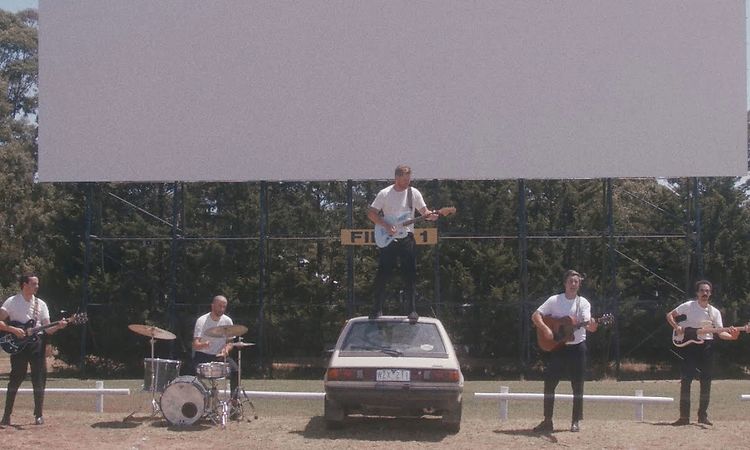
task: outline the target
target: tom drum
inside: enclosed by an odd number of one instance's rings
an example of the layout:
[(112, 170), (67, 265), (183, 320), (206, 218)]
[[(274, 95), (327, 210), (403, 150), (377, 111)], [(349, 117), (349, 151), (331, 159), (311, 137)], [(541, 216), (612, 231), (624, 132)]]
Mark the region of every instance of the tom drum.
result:
[(144, 358), (144, 381), (143, 390), (151, 392), (153, 386), (155, 392), (163, 392), (167, 385), (179, 375), (181, 361), (155, 358)]

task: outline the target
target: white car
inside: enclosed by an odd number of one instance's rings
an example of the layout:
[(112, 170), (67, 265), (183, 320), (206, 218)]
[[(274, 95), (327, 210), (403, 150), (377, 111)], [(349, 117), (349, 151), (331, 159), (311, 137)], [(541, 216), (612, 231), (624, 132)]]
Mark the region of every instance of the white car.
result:
[(324, 415), (328, 428), (339, 428), (348, 414), (358, 413), (368, 415), (420, 417), (426, 415), (440, 416), (447, 430), (454, 433), (459, 432), (462, 412), (462, 397), (464, 378), (452, 344), (441, 322), (435, 318), (420, 317), (415, 323), (402, 316), (383, 316), (377, 319), (363, 317), (351, 318), (345, 325), (339, 337), (329, 363), (324, 382), (325, 388)]

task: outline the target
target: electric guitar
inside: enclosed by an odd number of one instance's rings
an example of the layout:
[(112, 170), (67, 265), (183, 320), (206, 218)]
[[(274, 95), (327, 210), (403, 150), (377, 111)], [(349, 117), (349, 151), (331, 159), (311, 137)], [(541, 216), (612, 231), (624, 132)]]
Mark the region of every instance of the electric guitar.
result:
[[(677, 347), (684, 347), (691, 344), (704, 344), (704, 340), (698, 336), (709, 333), (711, 334), (731, 331), (729, 327), (723, 327), (717, 328), (707, 327), (701, 328), (685, 327), (680, 334), (675, 330), (673, 331), (672, 342)], [(735, 328), (745, 332), (750, 332), (750, 324)]]
[[(394, 240), (406, 237), (408, 233), (406, 227), (410, 225), (426, 219), (430, 214), (410, 219), (410, 213), (405, 213), (399, 216), (388, 216), (384, 217), (385, 222), (396, 227), (396, 232), (392, 236), (386, 227), (376, 224), (374, 228), (375, 242), (379, 248), (383, 248), (387, 246)], [(456, 207), (444, 207), (434, 211), (441, 216), (453, 215), (456, 211)]]
[[(25, 323), (14, 321), (10, 321), (8, 325), (24, 329), (26, 333), (25, 337), (20, 338), (10, 332), (0, 332), (0, 346), (6, 353), (15, 354), (22, 350), (29, 345), (37, 342), (39, 338), (39, 332), (57, 325), (62, 321), (57, 321), (49, 324), (33, 327), (35, 320), (31, 319)], [(68, 324), (81, 324), (88, 321), (87, 313), (78, 313), (67, 318)]]
[[(563, 348), (567, 342), (573, 341), (575, 331), (580, 328), (588, 325), (589, 321), (577, 323), (574, 317), (570, 316), (565, 316), (557, 318), (548, 315), (542, 317), (543, 322), (553, 331), (553, 339), (547, 339), (541, 329), (537, 327), (537, 342), (541, 350), (549, 352), (558, 350)], [(614, 322), (614, 316), (608, 313), (598, 318), (593, 318), (590, 320), (602, 325), (607, 325)]]

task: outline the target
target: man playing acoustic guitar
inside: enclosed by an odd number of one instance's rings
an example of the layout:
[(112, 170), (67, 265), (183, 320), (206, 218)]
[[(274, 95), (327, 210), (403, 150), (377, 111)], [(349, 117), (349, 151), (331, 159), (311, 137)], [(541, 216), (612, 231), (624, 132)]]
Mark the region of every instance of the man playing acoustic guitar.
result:
[[(696, 370), (699, 370), (700, 391), (698, 415), (698, 423), (706, 425), (713, 425), (708, 418), (707, 411), (709, 403), (712, 377), (713, 355), (713, 332), (699, 332), (703, 328), (723, 328), (722, 316), (718, 309), (709, 304), (712, 291), (712, 284), (706, 280), (701, 280), (695, 283), (696, 299), (687, 301), (681, 304), (667, 314), (666, 319), (677, 335), (683, 335), (688, 331), (698, 330), (696, 342), (677, 349), (682, 359), (681, 368), (680, 401), (679, 407), (680, 418), (672, 424), (677, 426), (689, 424), (690, 406), (690, 389)], [(716, 333), (720, 339), (729, 340), (737, 340), (740, 330), (734, 327)], [(684, 315), (685, 320), (678, 323), (677, 318)]]
[[(395, 168), (395, 179), (393, 184), (381, 190), (369, 208), (367, 214), (368, 218), (377, 226), (384, 227), (390, 236), (394, 236), (399, 230), (397, 225), (387, 221), (387, 217), (412, 216), (415, 209), (428, 220), (432, 221), (437, 220), (439, 214), (428, 209), (420, 191), (410, 186), (412, 172), (410, 166), (400, 165)], [(399, 260), (405, 280), (407, 300), (409, 304), (407, 307), (410, 320), (418, 320), (415, 301), (416, 263), (416, 245), (413, 233), (413, 225), (407, 225), (405, 237), (399, 239), (395, 239), (386, 246), (380, 249), (378, 267), (374, 283), (375, 299), (373, 309), (370, 318), (376, 318), (381, 315), (385, 293), (386, 284)]]
[(571, 432), (578, 432), (580, 428), (579, 421), (583, 419), (583, 398), (586, 358), (586, 331), (593, 332), (597, 330), (598, 326), (597, 322), (591, 318), (591, 306), (587, 299), (578, 294), (583, 277), (576, 270), (567, 270), (563, 277), (565, 292), (549, 297), (532, 315), (532, 320), (534, 324), (547, 340), (552, 341), (554, 337), (553, 330), (545, 323), (544, 318), (549, 315), (554, 318), (571, 317), (579, 324), (586, 324), (575, 328), (572, 339), (568, 341), (559, 349), (546, 354), (544, 377), (544, 420), (533, 429), (537, 432), (548, 433), (553, 431), (553, 415), (555, 390), (565, 370), (569, 372), (573, 394), (573, 402)]

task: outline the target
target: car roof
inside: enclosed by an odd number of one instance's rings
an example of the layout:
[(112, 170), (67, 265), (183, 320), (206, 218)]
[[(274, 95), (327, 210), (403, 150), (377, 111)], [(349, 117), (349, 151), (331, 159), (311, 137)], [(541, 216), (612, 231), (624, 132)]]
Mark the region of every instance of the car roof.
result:
[[(348, 322), (366, 322), (389, 321), (399, 321), (408, 322), (410, 321), (407, 316), (381, 316), (376, 319), (371, 319), (366, 316), (360, 316), (349, 319)], [(439, 319), (436, 318), (420, 316), (417, 322), (420, 323), (441, 323)]]

